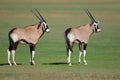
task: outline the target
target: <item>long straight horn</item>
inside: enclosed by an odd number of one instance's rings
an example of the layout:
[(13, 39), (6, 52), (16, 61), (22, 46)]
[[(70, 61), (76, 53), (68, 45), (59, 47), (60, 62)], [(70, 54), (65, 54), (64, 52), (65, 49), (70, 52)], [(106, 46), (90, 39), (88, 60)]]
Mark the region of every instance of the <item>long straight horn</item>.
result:
[(94, 17), (92, 15), (88, 9), (88, 12), (93, 20), (95, 21)]
[(40, 20), (41, 20), (39, 16), (38, 18), (38, 15), (37, 15), (31, 10), (32, 13)]
[(92, 22), (96, 22), (92, 15), (91, 14), (88, 9), (85, 9), (85, 10), (87, 14), (90, 18), (92, 21)]
[(36, 8), (36, 11), (39, 15), (41, 17), (42, 21), (45, 21), (46, 22), (42, 16)]

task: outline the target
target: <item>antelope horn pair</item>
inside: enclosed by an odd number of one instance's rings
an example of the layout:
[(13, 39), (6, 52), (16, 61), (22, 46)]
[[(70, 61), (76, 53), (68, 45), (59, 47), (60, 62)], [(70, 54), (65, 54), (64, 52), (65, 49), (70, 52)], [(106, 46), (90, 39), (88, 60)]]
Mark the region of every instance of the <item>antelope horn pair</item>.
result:
[[(39, 20), (44, 21), (46, 22), (40, 13), (37, 9), (35, 10), (38, 13), (38, 15), (36, 13), (31, 10), (31, 11)], [(85, 11), (86, 13), (90, 18), (92, 22), (96, 22), (94, 18), (88, 9), (85, 9)], [(38, 15), (40, 15), (38, 16)], [(39, 16), (40, 16), (40, 17)]]
[(86, 14), (89, 16), (92, 22), (96, 22), (94, 18), (88, 9), (85, 9)]
[[(35, 10), (38, 13), (38, 15), (34, 11), (31, 10), (32, 13), (41, 21), (47, 22), (44, 19), (40, 13), (37, 9)], [(40, 15), (38, 16), (38, 15)]]

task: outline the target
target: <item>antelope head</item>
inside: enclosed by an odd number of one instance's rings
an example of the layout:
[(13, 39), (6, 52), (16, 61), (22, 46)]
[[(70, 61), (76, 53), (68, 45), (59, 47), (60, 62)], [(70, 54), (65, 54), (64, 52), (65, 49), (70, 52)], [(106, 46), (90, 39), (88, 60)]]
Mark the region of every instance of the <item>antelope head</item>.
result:
[[(45, 20), (42, 16), (38, 10), (35, 10), (38, 13), (38, 15), (34, 13), (33, 10), (32, 13), (39, 19), (42, 27), (43, 31), (48, 32), (51, 30), (49, 29), (47, 22)], [(38, 15), (40, 15), (38, 16)]]
[(94, 32), (100, 32), (101, 30), (98, 25), (98, 23), (94, 18), (88, 9), (85, 9), (86, 14), (88, 15), (91, 20), (91, 27), (95, 28), (94, 29)]

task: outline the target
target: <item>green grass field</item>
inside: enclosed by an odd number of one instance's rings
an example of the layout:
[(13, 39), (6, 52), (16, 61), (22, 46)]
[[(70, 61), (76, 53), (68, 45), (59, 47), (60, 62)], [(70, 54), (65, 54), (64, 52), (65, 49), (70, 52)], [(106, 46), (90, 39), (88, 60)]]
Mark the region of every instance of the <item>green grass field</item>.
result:
[[(120, 80), (120, 25), (120, 0), (102, 0), (98, 1), (94, 0), (90, 1), (70, 0), (59, 0), (61, 1), (53, 0), (49, 1), (43, 0), (19, 0), (21, 1), (15, 0), (1, 0), (0, 3), (0, 80)], [(15, 27), (20, 27), (22, 28), (28, 25), (30, 25), (38, 22), (37, 18), (29, 11), (34, 9), (38, 9), (44, 17), (48, 24), (51, 30), (51, 32), (46, 34), (40, 39), (38, 44), (37, 44), (35, 57), (36, 65), (34, 66), (30, 66), (29, 61), (30, 60), (29, 47), (24, 45), (19, 45), (17, 50), (16, 53), (16, 61), (18, 64), (18, 66), (11, 66), (7, 65), (7, 51), (6, 51), (8, 47), (8, 38), (7, 33), (8, 35), (9, 30)], [(74, 47), (74, 52), (72, 55), (72, 64), (73, 64), (70, 68), (66, 63), (66, 58), (67, 58), (65, 45), (64, 38), (64, 32), (66, 28), (71, 27), (76, 27), (87, 23), (91, 20), (89, 18), (84, 11), (85, 8), (88, 8), (91, 12), (95, 18), (95, 19), (100, 21), (99, 25), (102, 31), (101, 33), (95, 34), (91, 36), (87, 49), (87, 58), (88, 64), (87, 66), (83, 65), (83, 62), (80, 66), (78, 63), (78, 47), (76, 44)]]

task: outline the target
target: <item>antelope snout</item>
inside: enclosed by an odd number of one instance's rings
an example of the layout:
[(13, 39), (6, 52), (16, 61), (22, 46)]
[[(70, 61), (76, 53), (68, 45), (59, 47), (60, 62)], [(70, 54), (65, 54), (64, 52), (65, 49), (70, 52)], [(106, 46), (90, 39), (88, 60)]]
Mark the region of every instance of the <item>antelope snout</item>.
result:
[(50, 30), (51, 29), (46, 29), (46, 32), (49, 32)]
[(101, 29), (97, 29), (97, 32), (101, 32)]

